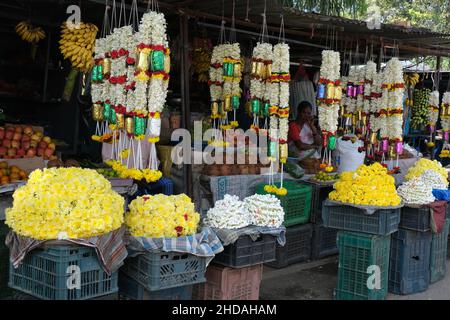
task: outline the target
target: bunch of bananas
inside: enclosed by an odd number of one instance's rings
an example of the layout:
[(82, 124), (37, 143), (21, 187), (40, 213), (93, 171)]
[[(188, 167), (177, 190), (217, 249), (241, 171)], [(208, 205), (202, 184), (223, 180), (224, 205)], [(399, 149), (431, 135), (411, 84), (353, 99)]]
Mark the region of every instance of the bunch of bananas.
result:
[(194, 71), (198, 76), (198, 82), (203, 83), (208, 82), (209, 78), (209, 72), (211, 57), (211, 51), (206, 49), (207, 48), (196, 48), (193, 53), (193, 59), (192, 63), (193, 65)]
[(427, 124), (428, 120), (428, 102), (431, 91), (432, 90), (425, 88), (419, 89), (414, 90), (413, 100), (414, 102), (412, 108), (411, 127), (418, 129)]
[(412, 74), (404, 74), (404, 79), (405, 85), (412, 87), (414, 87), (419, 81), (420, 77), (418, 73), (414, 73)]
[(98, 29), (94, 24), (81, 22), (78, 28), (76, 27), (68, 26), (65, 21), (62, 25), (61, 38), (59, 42), (61, 52), (65, 59), (69, 59), (71, 62), (73, 67), (87, 74), (94, 64), (93, 53), (95, 41)]
[(40, 27), (33, 27), (29, 21), (23, 21), (19, 23), (18, 23), (15, 28), (16, 33), (20, 36), (22, 40), (27, 41), (27, 42), (35, 44), (46, 37), (44, 30)]

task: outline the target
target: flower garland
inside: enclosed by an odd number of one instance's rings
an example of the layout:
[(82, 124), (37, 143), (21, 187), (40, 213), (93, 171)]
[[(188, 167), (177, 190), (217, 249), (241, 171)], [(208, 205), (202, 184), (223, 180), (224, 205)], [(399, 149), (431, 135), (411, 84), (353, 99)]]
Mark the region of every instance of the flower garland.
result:
[(259, 194), (254, 195), (244, 199), (245, 206), (249, 213), (251, 218), (252, 224), (258, 226), (277, 228), (281, 226), (284, 221), (284, 210), (279, 199), (273, 195), (267, 194), (263, 195)]
[(428, 104), (428, 117), (427, 117), (430, 130), (431, 133), (433, 133), (435, 129), (436, 124), (438, 120), (439, 114), (439, 91), (434, 91), (430, 93)]
[(270, 101), (265, 101), (270, 94), (266, 93), (267, 87), (266, 85), (271, 76), (273, 48), (271, 44), (258, 42), (253, 51), (252, 62), (250, 86), (250, 90), (251, 108), (253, 116), (253, 123), (251, 127), (255, 130), (259, 130), (259, 119), (261, 112), (265, 118), (269, 115), (268, 109), (270, 108)]
[(132, 236), (138, 237), (157, 238), (172, 238), (192, 235), (197, 232), (200, 216), (195, 210), (194, 205), (189, 197), (184, 194), (167, 196), (168, 195), (158, 194), (153, 196), (147, 195), (137, 198), (130, 203), (129, 208), (130, 209), (125, 218), (125, 223), (129, 229)]
[[(402, 144), (403, 127), (403, 97), (405, 89), (403, 75), (403, 66), (398, 58), (392, 58), (387, 64), (386, 76), (389, 81), (388, 87), (389, 91), (389, 96), (387, 108), (388, 110), (388, 134), (392, 143), (396, 143), (398, 145)], [(401, 154), (397, 148), (396, 150), (397, 154)]]
[(450, 121), (450, 92), (445, 92), (442, 99), (441, 112), (441, 123), (442, 129), (444, 132), (444, 138), (445, 142), (449, 142)]
[(87, 238), (101, 235), (120, 228), (123, 222), (124, 198), (112, 190), (109, 181), (94, 170), (77, 168), (51, 168), (42, 170), (36, 170), (32, 172), (26, 185), (17, 189), (13, 195), (13, 207), (6, 209), (6, 224), (20, 235), (40, 240), (69, 239)]
[(340, 57), (339, 53), (331, 50), (322, 50), (322, 64), (320, 70), (320, 77), (317, 96), (319, 103), (318, 112), (319, 110), (319, 125), (322, 131), (323, 141), (324, 148), (328, 148), (329, 153), (325, 150), (323, 162), (328, 162), (328, 166), (331, 167), (331, 151), (335, 149), (336, 141), (336, 133), (338, 124), (339, 110), (339, 106), (342, 96), (342, 90), (340, 86)]
[(229, 112), (233, 110), (233, 120), (230, 125), (227, 124), (228, 116), (225, 117), (225, 126), (221, 129), (227, 129), (231, 127), (237, 127), (238, 125), (236, 121), (236, 111), (239, 107), (241, 94), (240, 82), (242, 78), (242, 73), (241, 52), (239, 43), (224, 44), (224, 54), (222, 66), (223, 84), (223, 90), (222, 94), (223, 108), (225, 112)]
[(404, 182), (397, 190), (398, 195), (400, 196), (405, 204), (427, 204), (431, 203), (435, 201), (435, 199), (432, 193), (433, 188), (423, 182), (422, 178), (416, 178), (411, 180)]
[[(111, 167), (118, 175), (120, 178), (127, 179), (133, 179), (139, 181), (144, 180), (148, 183), (155, 182), (159, 180), (162, 176), (162, 172), (158, 170), (146, 168), (144, 169), (129, 168), (121, 162), (117, 160), (108, 160), (104, 162)], [(122, 156), (128, 156), (126, 153)], [(128, 153), (125, 149), (123, 152)]]
[(103, 112), (104, 108), (103, 104), (105, 100), (103, 98), (104, 85), (105, 87), (107, 83), (104, 83), (104, 75), (103, 60), (105, 57), (105, 52), (106, 38), (100, 38), (96, 39), (94, 51), (94, 59), (95, 63), (92, 70), (91, 79), (91, 94), (93, 106), (92, 107), (92, 115), (93, 119), (96, 123), (95, 139), (99, 139), (103, 135), (103, 131), (100, 127), (100, 123), (104, 121)]

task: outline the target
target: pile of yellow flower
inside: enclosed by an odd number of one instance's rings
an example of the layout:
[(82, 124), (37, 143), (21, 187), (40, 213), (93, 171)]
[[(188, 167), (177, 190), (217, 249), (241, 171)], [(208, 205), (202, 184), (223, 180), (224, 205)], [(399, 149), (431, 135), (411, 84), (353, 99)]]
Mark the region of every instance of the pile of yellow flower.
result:
[(194, 205), (189, 197), (184, 194), (168, 196), (162, 194), (158, 194), (153, 196), (148, 195), (139, 197), (131, 202), (129, 206), (130, 211), (125, 218), (125, 222), (133, 236), (139, 237), (158, 238), (165, 237), (169, 238), (192, 235), (197, 232), (200, 216), (195, 210)]
[(334, 190), (329, 195), (329, 199), (344, 203), (377, 206), (395, 206), (401, 204), (401, 199), (396, 192), (395, 179), (387, 173), (387, 169), (378, 163), (369, 166), (363, 165), (359, 167), (356, 171), (342, 173), (338, 182), (334, 184)]
[(420, 177), (424, 172), (428, 170), (432, 170), (438, 173), (443, 177), (444, 181), (447, 181), (448, 177), (448, 174), (445, 168), (442, 167), (441, 163), (435, 160), (432, 161), (427, 159), (423, 158), (416, 162), (414, 166), (409, 169), (406, 176), (405, 175), (405, 180), (408, 181), (414, 178)]
[(153, 170), (148, 168), (143, 170), (132, 168), (128, 168), (119, 161), (115, 160), (108, 160), (104, 162), (111, 167), (115, 171), (116, 171), (119, 177), (125, 179), (133, 179), (139, 181), (145, 179), (149, 183), (158, 181), (162, 176), (162, 172), (158, 170)]
[(6, 210), (6, 224), (12, 228), (18, 234), (40, 240), (45, 240), (71, 238), (85, 238), (104, 234), (117, 229), (123, 224), (124, 206), (124, 198), (112, 190), (109, 181), (94, 170), (70, 167), (72, 168), (53, 168), (33, 171), (30, 175), (27, 184), (15, 191), (13, 195), (13, 207)]

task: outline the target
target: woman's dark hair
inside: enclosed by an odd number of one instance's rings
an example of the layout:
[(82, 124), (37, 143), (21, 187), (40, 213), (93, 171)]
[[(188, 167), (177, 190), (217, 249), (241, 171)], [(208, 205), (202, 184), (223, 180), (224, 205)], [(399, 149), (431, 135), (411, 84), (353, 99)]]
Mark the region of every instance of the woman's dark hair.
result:
[(311, 109), (313, 108), (310, 102), (306, 101), (301, 101), (303, 102), (300, 102), (297, 108), (297, 117), (299, 117), (302, 111), (307, 108), (311, 108)]

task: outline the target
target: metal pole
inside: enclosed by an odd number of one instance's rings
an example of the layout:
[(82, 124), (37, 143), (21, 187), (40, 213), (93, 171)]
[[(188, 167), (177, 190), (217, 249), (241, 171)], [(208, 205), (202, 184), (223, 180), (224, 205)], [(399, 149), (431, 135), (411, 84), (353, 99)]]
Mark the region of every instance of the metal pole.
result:
[[(188, 24), (188, 15), (181, 14), (179, 19), (180, 23), (180, 30), (182, 51), (181, 58), (181, 84), (182, 106), (182, 127), (185, 129), (190, 130), (190, 90), (189, 63), (189, 47)], [(190, 164), (183, 164), (183, 174), (185, 190), (185, 194), (186, 194), (192, 198), (193, 194), (192, 167)]]
[[(437, 56), (436, 59), (436, 69), (435, 79), (436, 90), (439, 91), (440, 81), (440, 74), (441, 60), (441, 56)], [(434, 160), (435, 156), (435, 150), (433, 147), (433, 149), (430, 156), (431, 160)], [(435, 137), (436, 135), (436, 127), (435, 130), (432, 134), (432, 141), (436, 141)]]

